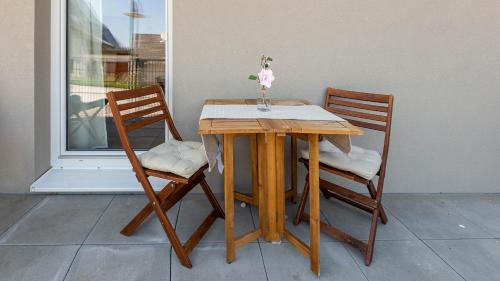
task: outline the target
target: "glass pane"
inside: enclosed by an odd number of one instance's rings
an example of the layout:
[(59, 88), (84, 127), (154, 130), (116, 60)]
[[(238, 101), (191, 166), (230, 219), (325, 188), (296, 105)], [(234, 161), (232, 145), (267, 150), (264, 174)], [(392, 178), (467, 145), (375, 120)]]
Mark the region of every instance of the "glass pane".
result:
[[(165, 88), (165, 52), (166, 48), (165, 25), (165, 0), (68, 0), (67, 13), (67, 149), (88, 151), (99, 150), (120, 150), (121, 145), (105, 95), (108, 91), (117, 91), (158, 84)], [(165, 141), (165, 123), (158, 123), (135, 131), (129, 136), (135, 149), (148, 149)]]

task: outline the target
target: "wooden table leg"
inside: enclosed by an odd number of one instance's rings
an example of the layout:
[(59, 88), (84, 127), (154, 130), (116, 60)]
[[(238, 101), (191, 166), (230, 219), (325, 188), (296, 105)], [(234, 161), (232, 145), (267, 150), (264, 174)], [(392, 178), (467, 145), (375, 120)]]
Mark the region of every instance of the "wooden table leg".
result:
[(267, 133), (265, 134), (260, 134), (258, 138), (259, 162), (259, 177), (262, 182), (261, 188), (259, 192), (260, 196), (259, 209), (259, 216), (261, 229), (265, 240), (273, 242), (281, 241), (277, 226), (277, 183), (276, 154), (276, 133)]
[(297, 196), (297, 167), (298, 163), (297, 158), (297, 138), (294, 134), (291, 137), (291, 190), (292, 194), (291, 197), (291, 201), (296, 204)]
[(229, 135), (224, 135), (224, 172), (225, 214), (225, 224), (226, 246), (226, 257), (228, 264), (235, 260), (235, 248), (234, 225), (234, 155), (234, 135)]
[(315, 274), (320, 275), (320, 219), (319, 186), (319, 153), (318, 134), (309, 134), (308, 138), (309, 146), (309, 194), (310, 216), (310, 257), (311, 269)]
[(276, 188), (277, 222), (277, 230), (279, 234), (280, 239), (282, 239), (284, 235), (285, 223), (285, 181), (284, 161), (284, 142), (285, 136), (276, 136), (276, 147), (275, 151), (276, 167)]
[(262, 232), (263, 237), (266, 229), (268, 229), (266, 204), (265, 203), (267, 198), (266, 197), (267, 193), (265, 191), (265, 181), (267, 170), (266, 172), (265, 149), (265, 134), (257, 134), (257, 145), (258, 163), (257, 167), (258, 169), (258, 177), (257, 177), (259, 192), (259, 202), (258, 206), (259, 214), (259, 226)]
[(251, 171), (252, 177), (252, 191), (253, 205), (257, 207), (259, 200), (259, 193), (258, 172), (258, 152), (257, 135), (254, 134), (250, 136), (251, 154), (252, 167)]

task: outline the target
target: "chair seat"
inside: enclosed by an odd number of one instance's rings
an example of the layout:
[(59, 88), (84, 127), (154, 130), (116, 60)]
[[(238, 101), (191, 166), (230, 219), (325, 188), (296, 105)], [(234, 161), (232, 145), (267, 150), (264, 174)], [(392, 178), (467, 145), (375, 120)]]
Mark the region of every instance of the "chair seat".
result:
[[(350, 172), (368, 180), (371, 180), (378, 173), (382, 161), (381, 156), (378, 151), (366, 149), (352, 145), (351, 150), (348, 156), (328, 141), (325, 140), (320, 142), (319, 147), (319, 161), (322, 163), (337, 169)], [(309, 149), (301, 150), (301, 156), (306, 159), (309, 159)]]
[(138, 155), (139, 160), (142, 166), (146, 168), (159, 171), (172, 173), (183, 177), (188, 178), (194, 174), (198, 170), (207, 163), (207, 161), (204, 148), (201, 142), (170, 140), (153, 148), (148, 151)]

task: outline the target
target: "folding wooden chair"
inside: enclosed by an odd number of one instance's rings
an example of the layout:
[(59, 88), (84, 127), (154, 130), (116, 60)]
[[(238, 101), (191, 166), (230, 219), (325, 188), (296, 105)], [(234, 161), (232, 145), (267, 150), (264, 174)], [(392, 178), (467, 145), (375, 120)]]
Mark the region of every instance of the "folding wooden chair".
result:
[[(188, 256), (217, 218), (224, 218), (224, 213), (205, 179), (204, 170), (208, 168), (206, 161), (197, 167), (191, 167), (191, 171), (185, 169), (182, 176), (171, 171), (175, 165), (165, 165), (165, 169), (154, 169), (146, 168), (146, 163), (140, 163), (146, 158), (136, 155), (129, 140), (128, 133), (148, 125), (158, 122), (166, 122), (174, 140), (169, 140), (164, 144), (170, 147), (183, 144), (181, 137), (175, 127), (164, 98), (163, 92), (160, 86), (152, 86), (139, 89), (108, 93), (107, 97), (123, 147), (130, 161), (134, 171), (148, 198), (149, 202), (129, 223), (121, 232), (124, 236), (130, 236), (137, 228), (152, 212), (156, 214), (182, 265), (191, 269), (192, 264)], [(199, 183), (212, 206), (213, 210), (185, 243), (183, 246), (170, 221), (165, 213), (198, 184)], [(171, 180), (157, 195), (148, 179), (151, 176)], [(163, 157), (160, 153), (153, 164), (149, 163), (147, 165), (161, 165), (162, 160), (168, 161), (172, 157)], [(204, 153), (194, 150), (189, 152), (201, 156), (195, 153)], [(196, 146), (194, 142), (185, 142), (192, 146)], [(201, 142), (197, 148), (201, 147)]]
[[(369, 197), (333, 183), (320, 179), (320, 188), (326, 199), (333, 197), (372, 214), (368, 244), (328, 224), (321, 222), (321, 230), (334, 238), (348, 243), (362, 251), (365, 255), (365, 265), (370, 265), (372, 260), (378, 221), (379, 216), (383, 224), (387, 224), (387, 217), (381, 202), (383, 186), (389, 147), (393, 104), (393, 95), (387, 95), (355, 92), (329, 88), (326, 95), (325, 108), (329, 111), (339, 115), (355, 126), (382, 132), (385, 134), (382, 156), (372, 150), (371, 157), (378, 157), (380, 165), (375, 164), (371, 171), (371, 176), (347, 167), (339, 168), (334, 159), (327, 161), (326, 155), (323, 159), (320, 152), (320, 169), (367, 186)], [(307, 175), (306, 181), (294, 222), (297, 226), (303, 219), (308, 221), (308, 215), (304, 211), (309, 188)], [(308, 168), (308, 160), (303, 157), (298, 160)], [(356, 148), (360, 154), (356, 155), (362, 159), (365, 150)], [(373, 182), (374, 175), (378, 176), (378, 184), (376, 189)]]

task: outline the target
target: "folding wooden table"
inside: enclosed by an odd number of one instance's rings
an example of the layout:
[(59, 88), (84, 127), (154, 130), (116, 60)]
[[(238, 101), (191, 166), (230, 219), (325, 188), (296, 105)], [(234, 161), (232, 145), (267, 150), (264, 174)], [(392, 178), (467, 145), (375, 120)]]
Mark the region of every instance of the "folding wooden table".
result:
[[(319, 177), (318, 143), (320, 134), (362, 135), (362, 131), (347, 122), (327, 121), (282, 120), (277, 119), (207, 119), (200, 120), (198, 133), (204, 135), (216, 134), (223, 135), (224, 185), (225, 202), (226, 252), (227, 263), (231, 263), (235, 258), (235, 249), (257, 239), (262, 236), (265, 240), (273, 242), (279, 241), (283, 238), (287, 240), (300, 252), (310, 259), (311, 270), (319, 276), (320, 272), (320, 232)], [(285, 228), (284, 147), (284, 139), (288, 134), (309, 141), (309, 172), (310, 238), (310, 246), (307, 245)], [(257, 171), (251, 174), (253, 182), (257, 183), (258, 192), (259, 224), (258, 228), (239, 237), (234, 238), (234, 138), (240, 136), (250, 136), (256, 143), (257, 148), (252, 154), (252, 161), (257, 161)], [(207, 100), (205, 104), (255, 104), (256, 100), (242, 99)], [(273, 104), (283, 104), (287, 105), (304, 104), (304, 101), (292, 100), (273, 101)], [(301, 110), (299, 105), (296, 110)]]

